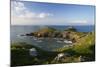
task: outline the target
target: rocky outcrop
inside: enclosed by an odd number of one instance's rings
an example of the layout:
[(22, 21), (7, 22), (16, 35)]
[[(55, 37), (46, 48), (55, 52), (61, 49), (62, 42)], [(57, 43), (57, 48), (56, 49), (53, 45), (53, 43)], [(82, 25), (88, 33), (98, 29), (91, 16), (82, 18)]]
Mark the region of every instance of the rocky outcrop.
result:
[(68, 27), (65, 31), (70, 31), (77, 32), (77, 28), (76, 30), (73, 26)]
[(62, 31), (62, 32), (55, 29), (53, 28), (48, 27), (44, 28), (39, 30), (40, 31), (24, 34), (27, 36), (41, 37), (46, 37), (59, 38), (67, 39), (73, 41), (71, 42), (76, 42), (77, 38), (79, 38), (79, 36), (75, 33), (76, 29), (73, 27), (68, 27), (66, 30)]

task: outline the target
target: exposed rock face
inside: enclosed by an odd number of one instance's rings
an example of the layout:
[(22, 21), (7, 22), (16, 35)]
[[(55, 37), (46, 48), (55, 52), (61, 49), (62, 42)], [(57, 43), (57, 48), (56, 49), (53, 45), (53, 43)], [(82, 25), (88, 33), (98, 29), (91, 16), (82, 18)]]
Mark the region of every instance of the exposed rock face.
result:
[(70, 54), (66, 53), (60, 53), (55, 57), (54, 61), (60, 61), (64, 59), (65, 58), (70, 56)]
[(61, 32), (57, 31), (55, 31), (52, 35), (52, 37), (62, 37), (62, 36)]
[(78, 30), (76, 29), (72, 26), (71, 26), (69, 27), (64, 31), (72, 31), (76, 32)]
[(62, 32), (55, 29), (53, 28), (47, 27), (45, 28), (39, 30), (39, 31), (26, 34), (26, 36), (30, 36), (39, 37), (47, 37), (58, 38), (62, 38), (70, 40), (73, 42), (77, 42), (75, 41), (80, 37), (75, 33), (76, 29), (72, 27), (68, 27), (67, 30), (62, 31)]
[(26, 34), (26, 36), (34, 36), (34, 33), (28, 33), (30, 34)]
[(70, 33), (68, 31), (64, 31), (63, 34), (62, 32), (63, 38), (67, 39), (65, 38), (69, 39), (70, 37), (69, 38)]
[(31, 48), (30, 50), (29, 48), (29, 54), (32, 56), (37, 56), (37, 52), (35, 48)]
[(39, 37), (43, 36), (39, 33), (36, 35)]

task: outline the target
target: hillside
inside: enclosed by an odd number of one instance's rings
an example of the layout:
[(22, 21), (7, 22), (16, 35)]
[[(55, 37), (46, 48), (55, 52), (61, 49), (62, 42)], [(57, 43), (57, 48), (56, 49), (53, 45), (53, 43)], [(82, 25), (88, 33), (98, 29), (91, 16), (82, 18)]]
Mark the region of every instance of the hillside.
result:
[[(95, 59), (95, 35), (94, 31), (92, 32), (78, 32), (72, 31), (70, 30), (61, 32), (56, 30), (57, 29), (49, 28), (43, 28), (45, 29), (40, 29), (39, 31), (31, 33), (31, 36), (40, 37), (50, 37), (54, 38), (55, 37), (59, 37), (65, 39), (72, 40), (73, 42), (71, 46), (69, 47), (62, 47), (58, 49), (52, 50), (54, 51), (49, 51), (43, 50), (43, 49), (33, 45), (25, 43), (21, 42), (23, 43), (12, 43), (11, 46), (11, 62), (12, 66), (16, 66), (21, 65), (21, 66), (26, 65), (33, 65), (48, 64), (62, 63), (77, 62), (90, 61), (94, 61)], [(29, 53), (29, 49), (32, 49), (30, 48), (35, 48), (37, 50), (38, 54), (37, 56), (30, 56)], [(58, 60), (55, 60), (55, 59), (58, 55), (59, 54), (68, 54), (64, 56)], [(81, 61), (80, 58), (80, 56), (83, 59), (85, 59)], [(30, 35), (29, 33), (28, 35)], [(66, 43), (65, 45), (67, 45)]]

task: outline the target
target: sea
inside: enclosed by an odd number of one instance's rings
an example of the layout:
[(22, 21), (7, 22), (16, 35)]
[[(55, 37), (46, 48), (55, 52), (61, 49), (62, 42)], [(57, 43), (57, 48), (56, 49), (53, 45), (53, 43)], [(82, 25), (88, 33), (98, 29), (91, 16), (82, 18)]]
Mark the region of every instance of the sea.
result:
[[(65, 30), (69, 27), (71, 26), (59, 26), (53, 25), (49, 26), (45, 25), (47, 26), (43, 26), (29, 25), (11, 25), (10, 30), (10, 39), (11, 43), (25, 42), (25, 43), (29, 44), (34, 45), (45, 50), (51, 51), (58, 48), (65, 47), (67, 47), (72, 44), (69, 44), (59, 41), (59, 39), (55, 38), (49, 39), (51, 38), (43, 38), (39, 39), (35, 37), (29, 36), (19, 36), (21, 35), (29, 33), (34, 32), (46, 27), (51, 27), (61, 31)], [(93, 25), (82, 25), (84, 26), (80, 25), (82, 26), (72, 26), (77, 29), (78, 32), (90, 32), (95, 31), (95, 26)]]

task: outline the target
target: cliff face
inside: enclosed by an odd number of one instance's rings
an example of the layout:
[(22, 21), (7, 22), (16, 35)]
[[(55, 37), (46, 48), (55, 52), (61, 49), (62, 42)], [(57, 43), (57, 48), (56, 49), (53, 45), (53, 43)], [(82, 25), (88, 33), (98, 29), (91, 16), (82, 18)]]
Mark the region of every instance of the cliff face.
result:
[(77, 32), (77, 30), (73, 27), (69, 27), (65, 30), (63, 31), (59, 31), (53, 28), (49, 27), (44, 27), (46, 28), (43, 28), (35, 32), (29, 33), (25, 35), (29, 36), (40, 37), (46, 37), (57, 38), (61, 38), (73, 41), (74, 42), (78, 41), (76, 40), (78, 39), (85, 34), (81, 32)]
[[(46, 51), (40, 48), (33, 45), (28, 44), (24, 43), (16, 43), (11, 45), (11, 61), (12, 65), (11, 63), (12, 67), (14, 64), (15, 66), (20, 65), (25, 65), (30, 64), (34, 65), (39, 64), (46, 64), (53, 63), (51, 64), (58, 63), (66, 63), (86, 61), (94, 61), (95, 59), (95, 33), (93, 32), (89, 32), (85, 33), (81, 32), (71, 31), (72, 30), (62, 31), (63, 32), (50, 28), (46, 28), (42, 29), (38, 31), (26, 34), (28, 36), (34, 36), (39, 38), (40, 37), (45, 37), (43, 38), (48, 37), (60, 37), (64, 39), (71, 40), (73, 41), (72, 46), (68, 47), (63, 47), (56, 49), (52, 52)], [(32, 49), (30, 48), (35, 48), (37, 50), (38, 54), (37, 56), (30, 56), (29, 53), (29, 49)], [(60, 53), (60, 57), (62, 53), (63, 56), (61, 57), (59, 59), (59, 55)], [(67, 54), (67, 55), (64, 54), (68, 53)], [(15, 60), (16, 57), (16, 62)], [(57, 60), (56, 58), (57, 56)]]

